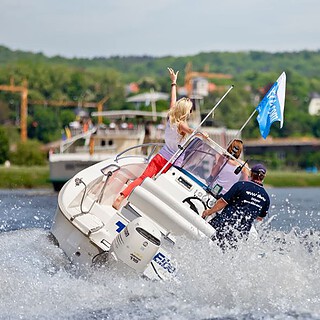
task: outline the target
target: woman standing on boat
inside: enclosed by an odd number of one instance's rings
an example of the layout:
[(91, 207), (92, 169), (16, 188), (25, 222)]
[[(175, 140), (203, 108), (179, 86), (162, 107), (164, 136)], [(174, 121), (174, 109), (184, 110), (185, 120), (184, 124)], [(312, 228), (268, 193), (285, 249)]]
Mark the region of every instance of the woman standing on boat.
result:
[[(167, 164), (174, 154), (179, 150), (178, 146), (183, 144), (189, 134), (193, 133), (194, 130), (190, 128), (187, 122), (192, 111), (192, 101), (188, 98), (182, 98), (176, 101), (177, 95), (177, 79), (179, 71), (175, 72), (172, 68), (168, 68), (171, 81), (171, 99), (165, 131), (165, 144), (156, 156), (151, 161), (141, 176), (136, 179), (126, 188), (125, 188), (115, 200), (112, 206), (118, 210), (123, 200), (126, 199), (133, 189), (137, 186), (141, 184), (146, 177), (152, 177), (159, 173), (164, 166), (166, 166), (162, 172), (165, 173), (170, 168), (172, 164)], [(178, 158), (174, 164), (180, 165), (183, 160)], [(205, 133), (201, 134), (206, 138), (209, 136)]]

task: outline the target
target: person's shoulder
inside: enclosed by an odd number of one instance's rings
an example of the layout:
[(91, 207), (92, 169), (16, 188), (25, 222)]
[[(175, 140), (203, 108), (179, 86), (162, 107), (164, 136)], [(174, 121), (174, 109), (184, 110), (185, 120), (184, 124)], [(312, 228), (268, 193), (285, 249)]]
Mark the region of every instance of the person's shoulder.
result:
[(258, 191), (260, 188), (264, 189), (263, 186), (262, 186), (251, 180), (242, 180), (236, 183), (241, 183), (242, 188), (244, 188), (248, 190), (248, 189), (254, 191), (254, 190)]
[(261, 184), (256, 184), (257, 186), (257, 188), (261, 194), (263, 194), (269, 201), (270, 197), (264, 186), (262, 184), (260, 185)]
[(251, 181), (242, 180), (238, 180), (240, 181), (235, 182), (235, 185), (239, 186), (243, 186), (250, 185), (249, 182)]
[(243, 190), (246, 186), (246, 182), (248, 181), (238, 181), (236, 182), (235, 182), (229, 190), (230, 192), (230, 189), (232, 193), (233, 191), (242, 189)]
[(266, 189), (262, 186), (263, 191), (265, 195), (269, 200), (270, 198), (269, 194)]

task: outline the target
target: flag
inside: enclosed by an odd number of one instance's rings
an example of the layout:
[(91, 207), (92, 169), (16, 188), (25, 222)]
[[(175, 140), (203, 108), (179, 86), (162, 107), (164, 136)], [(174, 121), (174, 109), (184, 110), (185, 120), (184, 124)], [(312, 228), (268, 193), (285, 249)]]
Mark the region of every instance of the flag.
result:
[(72, 137), (71, 131), (70, 131), (69, 127), (65, 127), (66, 138), (69, 139)]
[(280, 128), (284, 127), (283, 126), (284, 118), (283, 113), (284, 115), (285, 94), (286, 84), (286, 76), (285, 72), (283, 72), (264, 97), (260, 103), (256, 108), (259, 113), (257, 117), (258, 122), (261, 135), (265, 140), (270, 131), (271, 124), (276, 121), (280, 121)]

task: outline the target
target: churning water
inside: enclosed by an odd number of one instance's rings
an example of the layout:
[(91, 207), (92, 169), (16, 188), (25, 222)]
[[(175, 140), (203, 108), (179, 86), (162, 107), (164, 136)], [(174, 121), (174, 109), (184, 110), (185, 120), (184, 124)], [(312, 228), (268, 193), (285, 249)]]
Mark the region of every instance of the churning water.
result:
[(261, 224), (256, 226), (260, 237), (240, 244), (238, 250), (230, 250), (224, 253), (211, 241), (192, 241), (179, 237), (174, 250), (174, 255), (179, 263), (179, 271), (176, 278), (171, 282), (149, 281), (140, 277), (125, 266), (113, 265), (96, 268), (80, 269), (70, 263), (62, 251), (50, 241), (49, 232), (56, 205), (57, 195), (46, 191), (0, 191), (0, 319), (158, 319), (162, 320), (175, 319), (320, 319), (320, 188), (308, 188), (304, 189), (268, 189), (272, 204), (269, 216)]

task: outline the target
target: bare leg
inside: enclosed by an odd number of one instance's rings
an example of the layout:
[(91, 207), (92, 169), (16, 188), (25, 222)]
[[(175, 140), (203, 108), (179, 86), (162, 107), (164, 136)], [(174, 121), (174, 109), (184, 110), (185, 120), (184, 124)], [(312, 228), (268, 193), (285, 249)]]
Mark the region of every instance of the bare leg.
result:
[(113, 208), (117, 210), (120, 208), (122, 202), (125, 198), (125, 196), (121, 193), (115, 200), (112, 205)]

